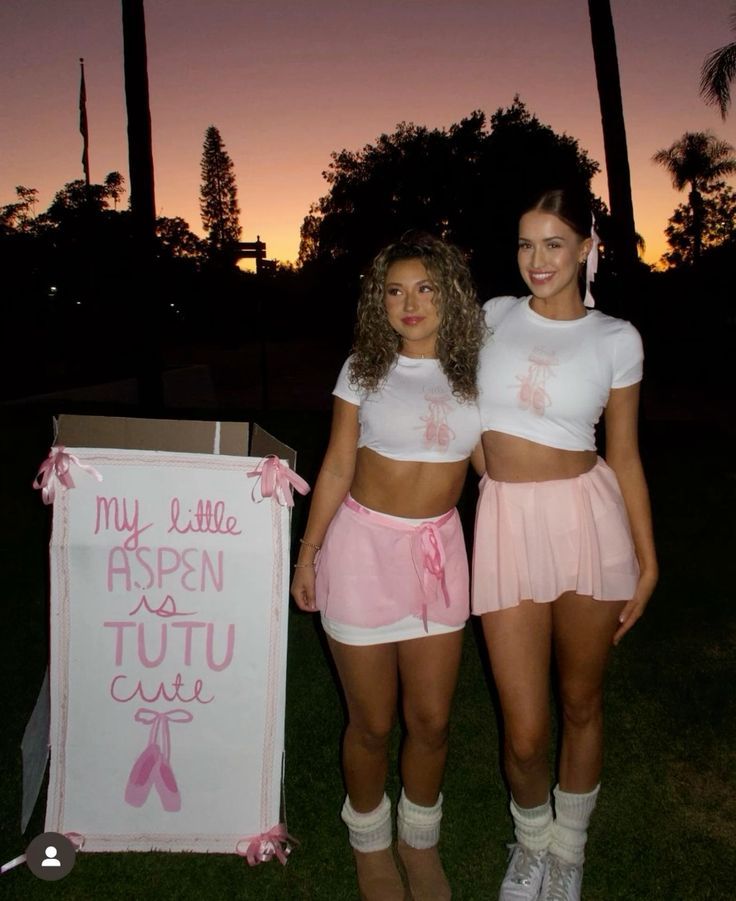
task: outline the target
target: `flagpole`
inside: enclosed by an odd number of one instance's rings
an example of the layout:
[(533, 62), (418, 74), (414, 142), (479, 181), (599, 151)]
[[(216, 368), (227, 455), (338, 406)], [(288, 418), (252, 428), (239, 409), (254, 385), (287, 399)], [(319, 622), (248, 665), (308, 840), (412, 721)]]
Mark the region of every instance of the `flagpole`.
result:
[(79, 102), (79, 129), (83, 139), (83, 145), (82, 162), (84, 173), (86, 186), (90, 187), (89, 146), (89, 136), (86, 106), (86, 90), (84, 68), (84, 58), (79, 59), (81, 72)]

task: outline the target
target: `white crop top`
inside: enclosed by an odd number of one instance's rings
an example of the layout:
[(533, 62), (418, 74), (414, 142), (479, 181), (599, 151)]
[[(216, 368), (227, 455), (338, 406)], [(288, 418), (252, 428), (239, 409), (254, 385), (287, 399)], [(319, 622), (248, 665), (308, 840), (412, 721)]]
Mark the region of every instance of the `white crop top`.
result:
[(480, 438), (480, 417), (477, 403), (458, 401), (437, 359), (416, 359), (399, 355), (379, 390), (369, 394), (349, 384), (349, 366), (352, 358), (348, 358), (341, 370), (333, 395), (359, 407), (360, 434), (357, 447), (367, 447), (389, 459), (425, 462), (454, 462), (467, 459)]
[(499, 431), (552, 447), (577, 451), (596, 450), (594, 428), (608, 400), (610, 389), (631, 386), (642, 379), (643, 349), (639, 332), (628, 322), (589, 309), (583, 318), (572, 320), (552, 320), (536, 313), (528, 306), (531, 298), (497, 297), (483, 305), (486, 321), (492, 332), (481, 352), (478, 379), (482, 429)]

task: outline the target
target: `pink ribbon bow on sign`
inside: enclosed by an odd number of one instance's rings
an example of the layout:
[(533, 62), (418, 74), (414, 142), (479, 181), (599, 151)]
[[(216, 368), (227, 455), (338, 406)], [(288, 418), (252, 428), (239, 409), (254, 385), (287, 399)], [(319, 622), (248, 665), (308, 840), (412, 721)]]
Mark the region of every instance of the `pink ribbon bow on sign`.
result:
[[(268, 455), (262, 459), (252, 472), (246, 473), (249, 478), (259, 478), (262, 498), (272, 497), (282, 506), (294, 507), (292, 488), (304, 496), (311, 489), (307, 482), (274, 455)], [(255, 500), (255, 485), (254, 484), (253, 494)]]
[(32, 485), (33, 489), (40, 489), (43, 503), (48, 505), (54, 503), (57, 487), (63, 491), (74, 487), (74, 482), (71, 476), (71, 463), (93, 476), (100, 483), (103, 479), (102, 475), (93, 467), (82, 463), (76, 455), (67, 453), (63, 446), (52, 446), (48, 456), (41, 465)]
[[(245, 857), (250, 866), (255, 866), (260, 863), (269, 861), (275, 856), (284, 866), (291, 851), (289, 842), (297, 844), (296, 840), (287, 833), (285, 824), (279, 824), (266, 832), (249, 839), (241, 839), (236, 846), (236, 854)], [(240, 847), (244, 842), (248, 842), (246, 850), (242, 851)]]
[(595, 305), (595, 301), (590, 290), (591, 283), (595, 278), (598, 268), (600, 239), (595, 229), (595, 222), (591, 228), (592, 247), (587, 257), (586, 264), (586, 288), (584, 300), (584, 306), (592, 309)]

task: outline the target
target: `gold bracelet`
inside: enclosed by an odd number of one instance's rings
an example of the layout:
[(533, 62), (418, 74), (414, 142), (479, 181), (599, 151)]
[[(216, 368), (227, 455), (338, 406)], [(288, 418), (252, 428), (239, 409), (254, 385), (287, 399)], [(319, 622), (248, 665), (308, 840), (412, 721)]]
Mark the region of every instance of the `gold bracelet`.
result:
[(315, 563), (296, 563), (292, 565), (294, 566), (294, 568), (314, 567)]
[(309, 547), (317, 551), (321, 550), (321, 545), (319, 545), (309, 542), (302, 538), (300, 538), (299, 541), (302, 545)]

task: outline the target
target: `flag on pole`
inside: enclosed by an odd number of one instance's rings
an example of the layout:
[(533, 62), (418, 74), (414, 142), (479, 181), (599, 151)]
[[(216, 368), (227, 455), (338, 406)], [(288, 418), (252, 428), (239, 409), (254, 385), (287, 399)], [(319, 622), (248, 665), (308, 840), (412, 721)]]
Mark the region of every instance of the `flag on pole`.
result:
[(83, 145), (82, 162), (86, 185), (90, 186), (89, 153), (89, 137), (86, 104), (86, 90), (84, 70), (84, 59), (80, 58), (81, 79), (80, 84), (79, 107), (80, 118), (79, 125), (80, 132), (83, 138)]

